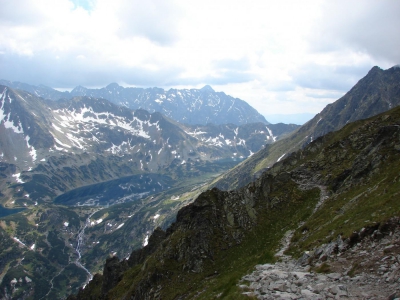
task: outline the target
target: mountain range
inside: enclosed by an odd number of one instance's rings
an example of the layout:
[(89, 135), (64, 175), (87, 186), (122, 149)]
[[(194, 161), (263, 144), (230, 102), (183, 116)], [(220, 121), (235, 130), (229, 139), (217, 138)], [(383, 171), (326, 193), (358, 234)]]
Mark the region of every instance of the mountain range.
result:
[[(233, 191), (222, 191), (215, 188), (202, 193), (194, 202), (179, 211), (176, 220), (166, 231), (156, 228), (145, 247), (135, 251), (127, 258), (120, 261), (116, 255), (107, 259), (102, 274), (96, 274), (92, 281), (75, 296), (69, 296), (70, 300), (91, 299), (247, 299), (250, 289), (260, 289), (255, 285), (239, 285), (241, 278), (248, 278), (257, 264), (273, 263), (276, 259), (274, 255), (280, 248), (280, 243), (288, 237), (289, 244), (285, 254), (300, 258), (298, 262), (337, 280), (325, 289), (307, 287), (301, 282), (302, 276), (316, 276), (303, 270), (298, 271), (294, 286), (286, 285), (284, 280), (268, 281), (259, 297), (268, 292), (274, 297), (292, 299), (325, 299), (336, 295), (357, 298), (374, 296), (363, 289), (351, 291), (341, 282), (351, 282), (341, 277), (371, 276), (376, 284), (385, 285), (380, 298), (396, 297), (398, 275), (400, 270), (397, 262), (384, 277), (382, 272), (373, 277), (369, 274), (378, 270), (378, 266), (369, 268), (362, 267), (368, 260), (347, 259), (344, 274), (330, 272), (331, 264), (339, 260), (341, 255), (351, 256), (362, 242), (369, 239), (376, 247), (384, 237), (394, 236), (400, 229), (398, 196), (400, 188), (399, 172), (400, 160), (400, 107), (368, 119), (350, 123), (339, 130), (320, 137), (277, 163), (252, 183)], [(400, 254), (399, 241), (388, 238), (385, 251), (378, 260), (390, 259)], [(276, 275), (284, 279), (288, 276), (277, 270)], [(263, 281), (263, 274), (253, 281)]]
[(0, 80), (0, 84), (16, 89), (25, 90), (36, 96), (51, 100), (68, 99), (79, 96), (84, 96), (96, 98), (106, 99), (115, 104), (132, 109), (144, 109), (151, 113), (158, 112), (178, 122), (195, 125), (196, 124), (227, 124), (231, 123), (237, 125), (260, 122), (265, 124), (269, 124), (264, 117), (246, 102), (238, 98), (234, 98), (222, 92), (215, 92), (208, 84), (200, 89), (171, 89), (167, 91), (160, 88), (125, 88), (115, 83), (110, 84), (103, 88), (97, 89), (91, 89), (80, 86), (75, 87), (71, 92), (66, 91), (62, 92), (56, 90), (42, 85), (36, 86), (18, 82), (12, 82), (5, 80)]
[(298, 150), (319, 137), (329, 132), (338, 130), (347, 124), (358, 120), (370, 117), (383, 112), (400, 105), (400, 68), (397, 66), (384, 70), (376, 66), (374, 66), (365, 77), (359, 80), (355, 86), (342, 97), (333, 103), (327, 105), (324, 109), (308, 122), (296, 130), (292, 132), (289, 137), (272, 145), (268, 145), (252, 157), (223, 175), (214, 182), (214, 186), (225, 190), (232, 189), (243, 186), (250, 182), (260, 175), (263, 171), (269, 168), (276, 162), (287, 156), (292, 152)]
[[(254, 264), (273, 262), (282, 240), (289, 236), (287, 253), (299, 258), (306, 251), (304, 255), (315, 260), (306, 262), (320, 271), (324, 268), (329, 272), (331, 260), (326, 261), (324, 249), (338, 249), (328, 252), (332, 261), (370, 234), (378, 232), (381, 236), (392, 235), (398, 226), (391, 218), (397, 218), (400, 210), (397, 199), (399, 187), (398, 179), (399, 150), (400, 148), (399, 134), (400, 111), (398, 107), (368, 120), (356, 121), (398, 105), (399, 68), (392, 68), (385, 71), (375, 67), (345, 96), (329, 106), (312, 120), (286, 139), (266, 147), (234, 169), (239, 179), (252, 176), (245, 171), (254, 170), (255, 161), (268, 160), (268, 150), (279, 143), (285, 151), (280, 153), (276, 163), (262, 170), (260, 168), (257, 180), (246, 184), (242, 182), (242, 188), (225, 192), (214, 188), (203, 193), (191, 204), (180, 210), (174, 223), (165, 231), (156, 229), (149, 239), (149, 244), (121, 261), (115, 256), (108, 259), (101, 275), (96, 275), (89, 285), (76, 296), (71, 296), (70, 299), (199, 299), (229, 298), (241, 299), (240, 278), (249, 272)], [(351, 275), (364, 274), (366, 269), (359, 266), (357, 261), (347, 261)], [(311, 294), (317, 297), (316, 290), (292, 294), (295, 297)], [(244, 165), (253, 164), (253, 169), (240, 169)], [(289, 291), (284, 289), (275, 289), (274, 293)], [(388, 290), (386, 296), (397, 295)], [(235, 176), (230, 176), (231, 184)], [(328, 290), (324, 295), (332, 295)]]
[[(98, 272), (84, 289), (70, 299), (185, 299), (242, 298), (242, 291), (238, 286), (240, 279), (251, 272), (256, 264), (276, 261), (274, 255), (284, 237), (290, 237), (287, 253), (296, 258), (302, 257), (304, 251), (317, 251), (324, 243), (335, 249), (334, 242), (350, 239), (352, 232), (361, 232), (363, 227), (380, 228), (384, 235), (394, 233), (383, 229), (385, 223), (400, 212), (396, 201), (398, 192), (399, 108), (369, 119), (363, 120), (398, 105), (399, 85), (399, 68), (384, 70), (375, 67), (346, 94), (300, 128), (292, 125), (258, 123), (238, 125), (232, 124), (211, 124), (189, 125), (176, 122), (160, 114), (118, 106), (104, 99), (90, 96), (65, 97), (61, 100), (46, 100), (36, 94), (7, 87), (1, 88), (1, 136), (1, 201), (8, 207), (29, 207), (25, 211), (3, 218), (0, 222), (0, 233), (4, 242), (0, 245), (0, 295), (7, 299), (56, 299), (75, 292), (91, 278), (91, 273)], [(322, 262), (316, 257), (309, 267), (318, 268)], [(222, 173), (247, 157), (247, 159), (226, 173)], [(357, 275), (357, 262), (349, 262)]]
[(144, 110), (134, 110), (113, 104), (104, 99), (88, 97), (78, 97), (56, 101), (45, 100), (27, 92), (0, 86), (0, 114), (2, 121), (0, 125), (0, 150), (1, 162), (5, 170), (2, 182), (2, 203), (11, 206), (11, 201), (26, 205), (48, 201), (61, 194), (78, 187), (142, 173), (160, 173), (175, 165), (179, 165), (193, 172), (206, 161), (232, 160), (238, 162), (260, 150), (265, 144), (272, 143), (289, 132), (295, 129), (296, 125), (254, 123), (241, 125), (187, 125), (176, 122), (158, 113), (150, 113)]
[[(9, 212), (11, 208), (25, 209), (21, 213), (7, 216), (0, 223), (0, 231), (3, 237), (0, 252), (1, 293), (12, 298), (55, 299), (74, 292), (90, 278), (89, 273), (99, 271), (104, 261), (111, 252), (124, 256), (145, 243), (150, 233), (158, 226), (167, 226), (172, 223), (179, 209), (194, 200), (211, 178), (227, 170), (263, 147), (280, 139), (299, 126), (283, 124), (250, 123), (241, 125), (227, 124), (213, 124), (193, 125), (179, 123), (157, 112), (151, 113), (142, 109), (132, 110), (124, 106), (119, 106), (104, 99), (85, 96), (78, 96), (71, 99), (50, 100), (20, 89), (0, 86), (0, 166), (1, 210)], [(27, 273), (21, 280), (24, 285), (9, 283)], [(25, 263), (17, 264), (22, 258)]]

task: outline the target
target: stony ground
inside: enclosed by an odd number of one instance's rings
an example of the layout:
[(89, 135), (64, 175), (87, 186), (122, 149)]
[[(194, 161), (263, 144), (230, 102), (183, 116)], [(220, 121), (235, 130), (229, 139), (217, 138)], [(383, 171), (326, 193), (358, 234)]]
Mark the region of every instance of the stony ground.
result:
[[(400, 224), (387, 235), (377, 234), (365, 237), (362, 241), (351, 247), (343, 247), (343, 251), (326, 255), (321, 255), (322, 259), (305, 259), (307, 255), (299, 260), (295, 260), (282, 254), (283, 251), (277, 252), (280, 262), (273, 264), (258, 265), (253, 273), (243, 277), (240, 285), (244, 294), (260, 299), (389, 299), (400, 299)], [(286, 236), (283, 244), (290, 239), (290, 231)]]

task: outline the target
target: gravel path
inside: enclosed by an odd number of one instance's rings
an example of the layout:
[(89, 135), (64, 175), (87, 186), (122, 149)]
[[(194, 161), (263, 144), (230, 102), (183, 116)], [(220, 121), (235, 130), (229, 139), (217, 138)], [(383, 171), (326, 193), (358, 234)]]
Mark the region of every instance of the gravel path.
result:
[[(282, 247), (277, 253), (279, 262), (272, 264), (257, 265), (254, 272), (243, 277), (240, 284), (244, 294), (261, 299), (375, 299), (400, 300), (400, 221), (396, 219), (397, 225), (389, 234), (385, 235), (377, 230), (371, 235), (366, 236), (363, 240), (352, 247), (348, 247), (340, 238), (334, 242), (343, 251), (336, 253), (322, 253), (321, 250), (306, 254), (299, 260), (295, 260), (283, 254), (284, 250), (288, 247), (293, 231), (287, 231), (282, 241)], [(333, 249), (336, 245), (326, 245), (318, 249)], [(325, 273), (312, 272), (319, 269)]]

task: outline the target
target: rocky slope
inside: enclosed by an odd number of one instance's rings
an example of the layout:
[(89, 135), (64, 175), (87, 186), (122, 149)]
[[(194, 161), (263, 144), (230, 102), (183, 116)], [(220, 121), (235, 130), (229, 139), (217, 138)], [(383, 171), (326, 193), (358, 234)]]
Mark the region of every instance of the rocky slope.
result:
[(354, 121), (370, 117), (397, 106), (400, 104), (400, 68), (397, 66), (384, 70), (377, 67), (373, 67), (364, 78), (363, 78), (348, 92), (341, 98), (325, 107), (321, 112), (308, 122), (292, 133), (288, 138), (266, 147), (252, 157), (230, 171), (216, 181), (213, 185), (221, 189), (227, 190), (243, 186), (256, 178), (261, 172), (292, 152), (303, 147), (320, 136), (332, 131), (338, 130), (347, 124)]
[[(79, 187), (143, 173), (154, 173), (167, 172), (169, 176), (178, 177), (180, 175), (170, 171), (180, 165), (193, 173), (204, 167), (204, 161), (233, 160), (239, 161), (255, 153), (267, 143), (272, 143), (297, 127), (283, 124), (277, 128), (278, 134), (274, 134), (275, 128), (261, 123), (246, 124), (241, 126), (231, 125), (215, 125), (193, 126), (180, 124), (169, 119), (158, 113), (152, 113), (142, 110), (133, 110), (110, 103), (106, 100), (88, 97), (78, 97), (70, 100), (48, 101), (26, 92), (2, 86), (0, 90), (0, 160), (4, 167), (0, 184), (2, 188), (1, 202), (10, 206), (14, 203), (27, 205), (49, 201), (61, 194)], [(152, 186), (136, 193), (142, 193), (155, 188)], [(160, 186), (167, 185), (160, 182)]]
[(262, 299), (387, 299), (395, 299), (400, 297), (400, 223), (398, 217), (373, 228), (368, 228), (358, 233), (363, 237), (356, 243), (339, 239), (306, 255), (298, 261), (287, 257), (283, 261), (272, 264), (257, 265), (254, 272), (243, 277), (240, 285), (244, 294)]
[(24, 212), (3, 218), (0, 222), (0, 232), (4, 238), (0, 247), (0, 298), (13, 299), (57, 299), (74, 292), (91, 277), (91, 272), (97, 272), (110, 252), (126, 257), (135, 249), (147, 243), (150, 233), (158, 226), (168, 226), (174, 220), (178, 209), (193, 201), (211, 178), (230, 168), (268, 143), (273, 143), (296, 127), (282, 124), (278, 126), (261, 123), (238, 125), (184, 125), (171, 120), (160, 114), (120, 107), (103, 99), (84, 97), (55, 101), (45, 100), (25, 91), (0, 87), (0, 203), (8, 207), (17, 207)]
[(113, 83), (102, 89), (87, 89), (82, 87), (78, 87), (71, 91), (71, 95), (82, 95), (99, 97), (107, 99), (119, 105), (123, 105), (133, 109), (141, 108), (153, 112), (157, 111), (181, 123), (196, 124), (205, 124), (209, 123), (220, 124), (232, 123), (236, 125), (240, 125), (248, 123), (260, 122), (268, 124), (265, 118), (243, 100), (229, 96), (222, 92), (216, 92), (208, 85), (200, 89), (171, 89), (167, 91), (160, 88), (124, 88), (115, 83)]
[[(370, 119), (350, 123), (340, 130), (316, 139), (304, 148), (283, 159), (261, 175), (259, 179), (238, 190), (226, 192), (214, 189), (201, 194), (196, 201), (180, 210), (175, 223), (165, 232), (159, 230), (150, 238), (147, 246), (135, 252), (127, 259), (120, 261), (115, 257), (108, 259), (102, 275), (96, 275), (87, 287), (68, 299), (193, 299), (240, 298), (245, 296), (239, 284), (241, 278), (257, 264), (274, 262), (274, 255), (287, 231), (292, 230), (294, 235), (288, 237), (289, 245), (285, 253), (300, 258), (305, 251), (312, 251), (312, 255), (306, 254), (322, 261), (334, 253), (342, 253), (346, 247), (332, 247), (332, 241), (339, 245), (362, 245), (364, 228), (371, 228), (375, 236), (396, 235), (400, 210), (398, 199), (400, 187), (400, 107)], [(337, 271), (332, 263), (333, 274), (327, 271), (327, 283), (322, 290), (314, 289), (314, 283), (301, 294), (310, 299), (319, 291), (324, 291), (325, 296), (335, 295), (339, 298), (346, 289), (340, 281), (335, 281)], [(350, 254), (345, 257), (347, 266), (352, 266), (348, 276), (364, 276), (364, 265), (359, 265)], [(374, 284), (389, 277), (379, 273), (376, 277), (368, 277)], [(385, 239), (376, 240), (376, 249), (384, 249)], [(387, 232), (385, 225), (396, 219), (394, 228)], [(387, 297), (397, 291), (389, 290), (381, 297)], [(308, 276), (299, 272), (297, 280)], [(327, 267), (319, 266), (321, 271)], [(354, 292), (347, 290), (348, 295)]]
[(243, 100), (229, 96), (222, 92), (215, 92), (210, 86), (206, 86), (200, 89), (174, 89), (166, 90), (159, 88), (125, 88), (115, 83), (110, 84), (103, 88), (97, 89), (91, 89), (80, 86), (76, 87), (70, 92), (60, 92), (45, 86), (34, 86), (23, 83), (0, 80), (0, 84), (13, 88), (25, 90), (35, 95), (46, 99), (57, 100), (64, 98), (68, 99), (79, 96), (83, 96), (106, 99), (115, 104), (132, 109), (143, 109), (149, 111), (150, 113), (159, 112), (172, 119), (181, 123), (205, 125), (209, 123), (218, 124), (227, 124), (231, 123), (237, 125), (260, 122), (265, 124), (269, 124), (261, 114)]

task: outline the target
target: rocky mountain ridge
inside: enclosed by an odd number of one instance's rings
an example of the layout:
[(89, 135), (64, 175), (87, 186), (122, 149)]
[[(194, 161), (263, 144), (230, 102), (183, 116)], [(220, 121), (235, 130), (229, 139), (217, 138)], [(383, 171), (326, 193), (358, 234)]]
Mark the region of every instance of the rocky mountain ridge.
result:
[[(400, 160), (400, 107), (372, 118), (351, 123), (340, 130), (323, 136), (279, 162), (253, 182), (238, 190), (226, 192), (214, 188), (202, 194), (192, 203), (179, 211), (176, 222), (164, 233), (158, 230), (147, 246), (133, 253), (129, 259), (120, 261), (115, 257), (108, 259), (102, 275), (96, 275), (91, 283), (76, 296), (72, 296), (68, 299), (139, 299), (207, 299), (233, 297), (240, 299), (242, 292), (239, 286), (240, 279), (256, 264), (272, 262), (286, 232), (293, 230), (289, 246), (285, 253), (300, 258), (305, 250), (315, 252), (339, 238), (342, 244), (347, 240), (359, 243), (358, 237), (353, 232), (363, 232), (363, 228), (380, 228), (392, 218), (398, 218), (400, 211), (398, 195), (400, 189), (399, 170)], [(357, 263), (349, 258), (347, 264), (353, 268), (352, 276), (363, 270), (358, 267)], [(342, 286), (336, 283), (329, 293), (341, 296)], [(303, 296), (311, 300), (317, 290), (308, 289)], [(390, 290), (385, 298), (397, 291)], [(385, 280), (379, 275), (376, 280)]]
[[(256, 152), (266, 144), (272, 143), (297, 127), (283, 124), (276, 127), (258, 123), (240, 125), (212, 125), (196, 126), (184, 125), (173, 121), (158, 113), (150, 113), (144, 110), (132, 110), (112, 104), (106, 100), (88, 97), (77, 97), (70, 100), (51, 101), (42, 99), (23, 91), (18, 91), (2, 86), (1, 90), (0, 159), (5, 169), (15, 171), (4, 173), (3, 192), (8, 199), (29, 197), (29, 203), (47, 201), (62, 193), (80, 186), (111, 180), (140, 173), (157, 173), (177, 165), (191, 169), (208, 161), (229, 160), (241, 160)], [(275, 128), (279, 129), (279, 134), (274, 134)]]
[[(90, 288), (84, 299), (104, 297), (122, 298), (137, 289), (153, 297), (167, 298), (173, 295), (203, 299), (222, 298), (240, 298), (244, 290), (238, 287), (241, 278), (253, 271), (252, 265), (272, 263), (282, 238), (288, 230), (294, 231), (287, 253), (299, 259), (306, 250), (310, 253), (341, 238), (343, 242), (355, 231), (360, 232), (363, 227), (384, 224), (386, 220), (399, 213), (395, 199), (399, 189), (397, 159), (392, 150), (399, 150), (395, 129), (399, 121), (390, 113), (346, 139), (347, 134), (357, 129), (363, 122), (348, 124), (347, 131), (314, 141), (313, 146), (299, 156), (286, 154), (282, 157), (263, 182), (266, 186), (261, 194), (257, 182), (247, 189), (245, 202), (239, 193), (214, 190), (206, 193), (199, 205), (190, 206), (179, 218), (185, 223), (183, 230), (176, 224), (174, 232), (157, 230), (158, 238), (149, 236), (158, 225), (164, 228), (174, 220), (174, 211), (192, 202), (206, 187), (204, 178), (196, 181), (192, 179), (221, 171), (220, 167), (209, 161), (186, 163), (176, 159), (162, 174), (164, 181), (154, 180), (153, 174), (139, 172), (115, 181), (113, 175), (130, 174), (133, 162), (126, 159), (126, 155), (105, 153), (93, 159), (75, 145), (82, 138), (77, 129), (70, 133), (75, 140), (68, 141), (76, 148), (70, 152), (63, 151), (63, 159), (42, 158), (40, 152), (35, 148), (40, 170), (35, 176), (38, 184), (34, 189), (41, 193), (49, 190), (48, 201), (58, 195), (52, 189), (68, 184), (77, 185), (70, 178), (78, 178), (79, 184), (92, 177), (103, 182), (82, 187), (63, 194), (62, 203), (77, 203), (73, 199), (89, 204), (99, 203), (108, 197), (107, 191), (113, 193), (117, 191), (121, 201), (142, 193), (136, 184), (139, 180), (144, 185), (150, 182), (168, 187), (171, 179), (184, 178), (180, 187), (173, 187), (140, 200), (118, 204), (96, 212), (93, 207), (71, 207), (42, 205), (28, 199), (35, 194), (20, 189), (33, 185), (23, 185), (17, 181), (24, 177), (15, 164), (4, 163), (0, 167), (5, 184), (11, 184), (17, 196), (15, 206), (29, 205), (30, 210), (2, 219), (0, 233), (4, 238), (0, 248), (1, 294), (16, 299), (34, 297), (45, 299), (54, 299), (75, 291), (79, 285), (85, 282), (88, 274), (79, 264), (90, 270), (99, 270), (98, 266), (107, 255), (113, 256), (104, 272), (107, 284), (103, 287), (104, 277), (96, 275), (91, 284), (102, 290), (101, 295)], [(215, 143), (222, 143), (238, 131), (234, 125), (213, 126), (206, 130), (197, 126), (182, 131)], [(94, 118), (107, 120), (114, 123), (121, 119), (105, 117), (94, 110), (87, 113), (89, 127), (106, 125), (93, 123)], [(18, 119), (8, 124), (11, 114), (8, 110), (5, 114), (6, 132), (20, 130), (23, 122)], [(244, 130), (244, 135), (269, 130), (257, 127)], [(78, 252), (74, 250), (78, 243), (82, 246), (81, 260), (74, 263)], [(50, 173), (60, 167), (65, 172), (56, 177)], [(372, 137), (379, 126), (382, 140)], [(129, 255), (130, 251), (142, 245), (148, 246)], [(327, 150), (323, 144), (329, 141), (335, 144)], [(100, 189), (105, 191), (101, 196), (91, 193)], [(197, 224), (204, 224), (200, 233), (196, 232)], [(170, 273), (163, 273), (163, 266), (168, 266)], [(305, 163), (303, 158), (311, 156), (311, 162)], [(181, 273), (182, 261), (186, 267), (185, 273)], [(361, 272), (354, 262), (354, 273)], [(160, 250), (160, 243), (166, 246), (167, 251)], [(21, 145), (28, 147), (26, 140), (22, 139)], [(365, 150), (357, 159), (359, 149)], [(73, 105), (71, 111), (80, 112)], [(391, 162), (391, 168), (387, 167), (386, 161)], [(72, 167), (76, 161), (80, 167)], [(50, 177), (59, 179), (49, 182)], [(79, 130), (85, 125), (77, 124)], [(365, 146), (369, 143), (374, 144), (369, 148)], [(194, 244), (195, 251), (189, 251)], [(210, 132), (209, 137), (202, 132)]]
[(227, 124), (231, 123), (237, 125), (260, 122), (265, 124), (269, 124), (262, 115), (247, 103), (241, 99), (232, 97), (222, 92), (216, 92), (208, 85), (200, 89), (173, 89), (165, 90), (161, 88), (136, 88), (130, 87), (124, 88), (116, 83), (112, 83), (103, 88), (97, 89), (92, 89), (79, 86), (75, 87), (71, 92), (60, 92), (51, 88), (42, 85), (36, 86), (18, 82), (12, 82), (5, 80), (0, 80), (0, 84), (13, 88), (25, 90), (37, 96), (45, 99), (58, 100), (63, 98), (68, 99), (79, 96), (83, 96), (97, 98), (106, 99), (115, 104), (132, 109), (143, 109), (151, 113), (158, 112), (178, 122), (195, 125), (197, 124), (204, 125), (209, 123), (218, 124)]
[(400, 68), (396, 66), (385, 70), (375, 66), (348, 92), (342, 97), (333, 103), (328, 105), (312, 119), (291, 134), (287, 139), (279, 141), (273, 145), (269, 145), (250, 158), (223, 175), (222, 177), (215, 181), (213, 185), (221, 189), (227, 190), (243, 186), (248, 183), (261, 174), (262, 171), (270, 167), (276, 162), (287, 156), (292, 152), (298, 150), (319, 137), (332, 131), (338, 130), (347, 124), (355, 121), (373, 116), (400, 105)]
[(158, 226), (167, 226), (174, 220), (178, 209), (194, 200), (211, 178), (230, 168), (246, 157), (253, 154), (266, 144), (275, 142), (294, 129), (294, 125), (256, 123), (240, 125), (187, 125), (176, 122), (160, 114), (118, 106), (104, 99), (89, 97), (78, 97), (56, 101), (46, 100), (28, 92), (1, 86), (0, 99), (0, 201), (6, 208), (19, 207), (23, 212), (0, 219), (0, 232), (2, 239), (0, 250), (0, 298), (23, 299), (51, 299), (62, 298), (75, 291), (88, 280), (90, 272), (96, 272), (110, 253), (126, 256), (133, 250), (147, 243), (150, 233)]

